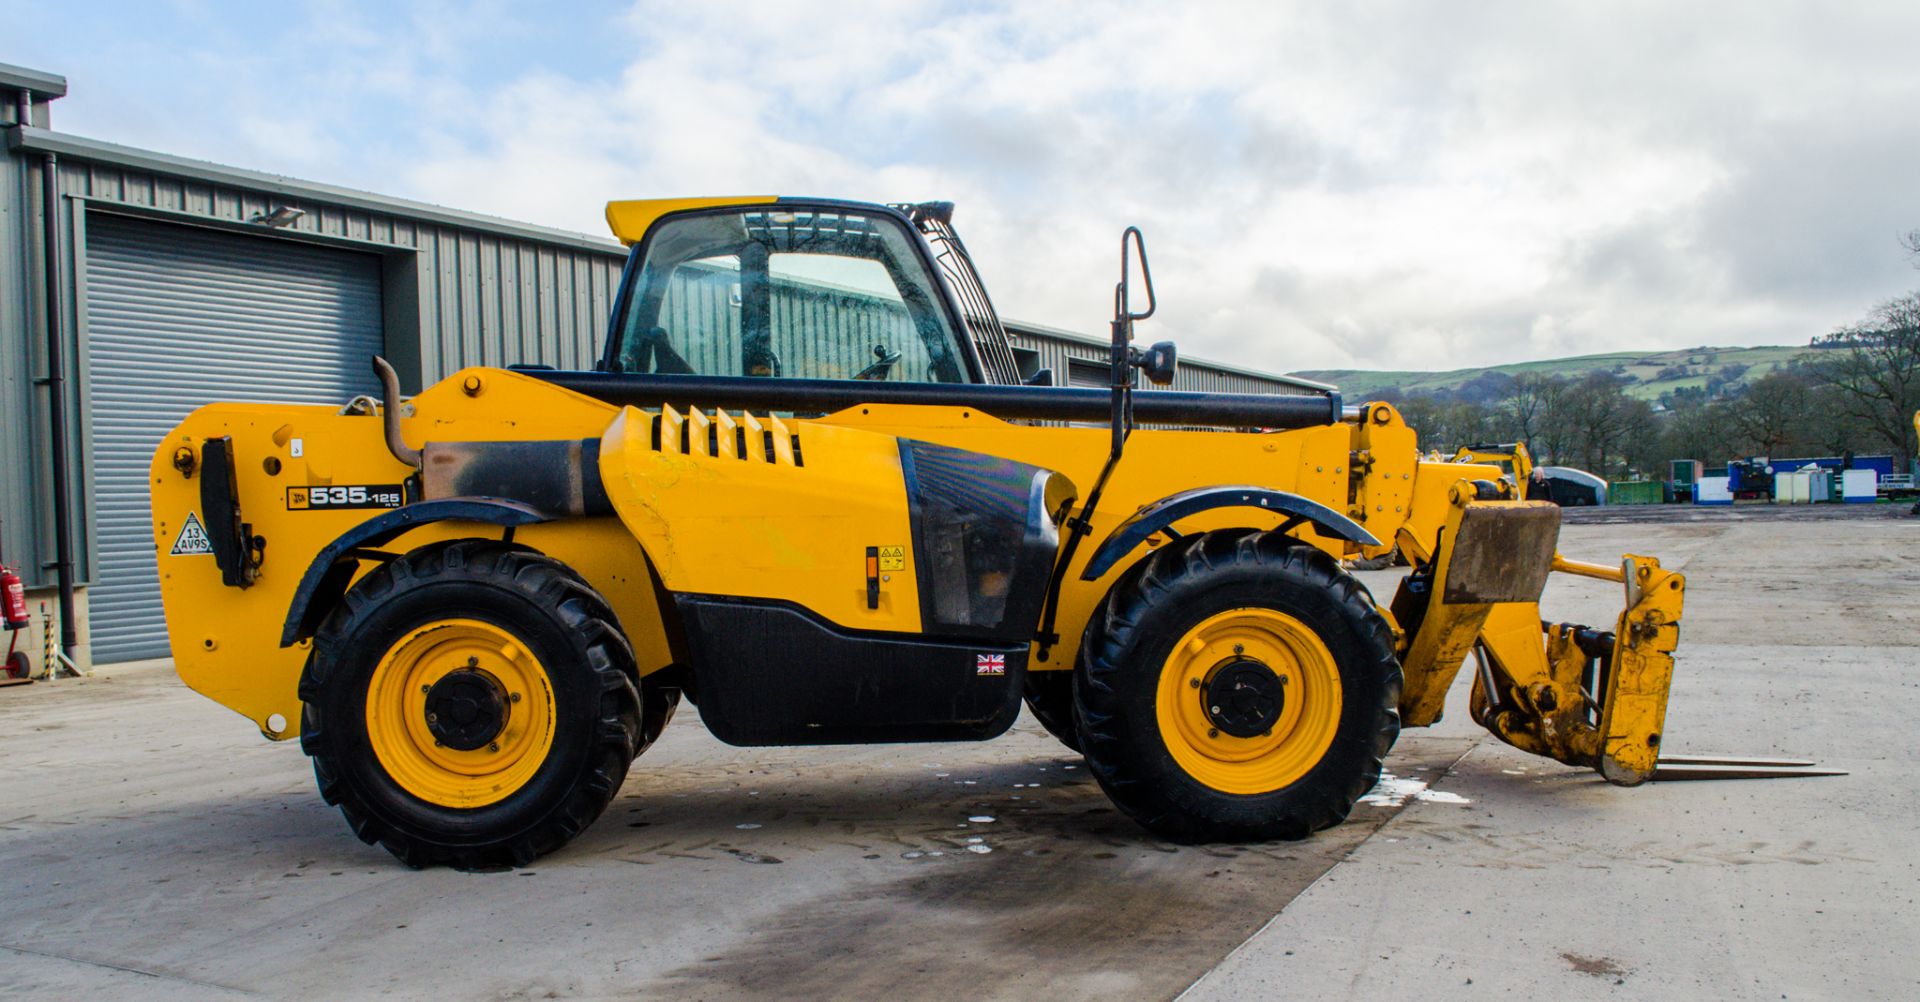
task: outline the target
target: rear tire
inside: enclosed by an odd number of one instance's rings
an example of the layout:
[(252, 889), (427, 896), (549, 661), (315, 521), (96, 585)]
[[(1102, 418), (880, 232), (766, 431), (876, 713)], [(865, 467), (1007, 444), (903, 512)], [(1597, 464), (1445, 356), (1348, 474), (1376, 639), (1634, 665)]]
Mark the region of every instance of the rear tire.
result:
[(1119, 808), (1154, 833), (1182, 842), (1296, 839), (1339, 823), (1379, 778), (1384, 757), (1397, 737), (1402, 676), (1386, 625), (1365, 588), (1326, 554), (1276, 532), (1228, 531), (1188, 535), (1154, 553), (1112, 589), (1101, 615), (1090, 624), (1076, 683), (1077, 724), (1091, 772)]
[[(409, 866), (449, 865), (464, 869), (521, 866), (566, 844), (602, 813), (621, 785), (634, 755), (643, 747), (643, 712), (633, 654), (607, 602), (568, 567), (530, 550), (492, 541), (467, 540), (419, 548), (368, 573), (321, 624), (300, 687), (303, 706), (302, 747), (311, 756), (321, 796), (338, 807), (361, 840), (380, 844)], [(644, 714), (663, 727), (671, 708), (662, 696)]]

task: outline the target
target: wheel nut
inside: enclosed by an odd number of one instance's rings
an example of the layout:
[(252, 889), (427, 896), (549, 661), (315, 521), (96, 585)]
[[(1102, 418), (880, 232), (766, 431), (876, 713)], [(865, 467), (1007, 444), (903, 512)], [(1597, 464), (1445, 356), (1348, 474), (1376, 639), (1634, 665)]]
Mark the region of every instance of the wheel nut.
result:
[(1244, 654), (1244, 645), (1240, 644), (1234, 644), (1233, 650), (1236, 655)]
[(427, 713), (425, 718), (428, 723), (437, 723), (437, 714), (430, 712)]
[(468, 668), (478, 667), (479, 663), (477, 656), (470, 656), (467, 661)]
[(499, 744), (496, 742), (490, 742), (488, 746), (490, 752), (499, 752)]
[(431, 686), (424, 684), (419, 688), (423, 694), (428, 694), (431, 690)]
[(1211, 706), (1209, 711), (1213, 714), (1217, 715), (1221, 713), (1221, 708), (1217, 706)]
[(510, 696), (510, 702), (516, 703), (522, 700), (521, 694), (517, 693), (512, 693)]
[(1217, 729), (1210, 728), (1208, 731), (1208, 738), (1217, 738), (1219, 733)]
[(1192, 678), (1190, 681), (1190, 687), (1197, 689), (1200, 687), (1201, 683), (1198, 678)]

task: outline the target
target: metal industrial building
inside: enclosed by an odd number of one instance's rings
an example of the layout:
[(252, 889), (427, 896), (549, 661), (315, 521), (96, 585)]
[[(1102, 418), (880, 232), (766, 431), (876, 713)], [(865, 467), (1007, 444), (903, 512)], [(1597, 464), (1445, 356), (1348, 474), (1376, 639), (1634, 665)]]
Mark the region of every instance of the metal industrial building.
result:
[[(464, 366), (534, 362), (575, 369), (593, 364), (626, 252), (610, 240), (120, 146), (52, 131), (50, 105), (67, 91), (62, 77), (0, 64), (0, 123), (6, 134), (0, 186), (0, 559), (18, 566), (38, 618), (27, 641), (37, 670), (43, 666), (42, 635), (82, 664), (166, 656), (145, 484), (153, 446), (186, 412), (213, 399), (337, 403), (375, 389), (366, 359), (384, 352), (412, 389)], [(1065, 383), (1103, 383), (1104, 341), (1013, 321), (1007, 325), (1017, 349)], [(1177, 388), (1300, 393), (1292, 379), (1202, 361), (1182, 361)], [(70, 581), (74, 615), (59, 617), (62, 577)]]

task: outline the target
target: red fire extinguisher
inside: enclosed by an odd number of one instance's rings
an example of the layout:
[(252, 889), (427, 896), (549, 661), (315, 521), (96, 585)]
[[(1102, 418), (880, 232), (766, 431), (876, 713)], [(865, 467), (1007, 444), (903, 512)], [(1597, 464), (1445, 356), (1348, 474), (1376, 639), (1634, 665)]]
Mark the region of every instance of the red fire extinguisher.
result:
[(19, 631), (28, 626), (30, 621), (26, 606), (22, 581), (11, 566), (0, 565), (0, 616), (4, 616), (4, 624), (11, 637), (4, 662), (0, 664), (0, 684), (15, 684), (31, 678), (31, 667), (24, 652), (17, 650)]
[(0, 607), (4, 612), (4, 620), (5, 628), (11, 631), (23, 630), (31, 623), (25, 599), (23, 582), (12, 566), (0, 565)]
[(18, 650), (19, 632), (31, 624), (25, 600), (23, 582), (11, 565), (0, 563), (0, 618), (9, 634), (9, 643), (4, 662), (0, 662), (0, 683), (13, 684), (31, 678), (31, 667), (25, 653)]

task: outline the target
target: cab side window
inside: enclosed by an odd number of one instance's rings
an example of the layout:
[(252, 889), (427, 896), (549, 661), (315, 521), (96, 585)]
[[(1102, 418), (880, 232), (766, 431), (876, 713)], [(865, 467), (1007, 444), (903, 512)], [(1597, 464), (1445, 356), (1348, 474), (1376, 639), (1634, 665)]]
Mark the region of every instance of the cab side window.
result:
[(691, 375), (947, 382), (963, 381), (959, 341), (912, 238), (895, 219), (854, 212), (755, 210), (672, 218), (656, 226), (625, 310), (614, 357), (615, 371)]
[(803, 254), (773, 254), (770, 261), (772, 347), (784, 377), (830, 379), (883, 378), (911, 382), (934, 381), (931, 353), (918, 335), (910, 312), (895, 283), (881, 264), (871, 259)]
[(737, 256), (727, 255), (694, 260), (674, 267), (666, 283), (657, 324), (626, 332), (632, 340), (631, 353), (636, 366), (628, 371), (680, 374), (741, 375), (740, 263)]

